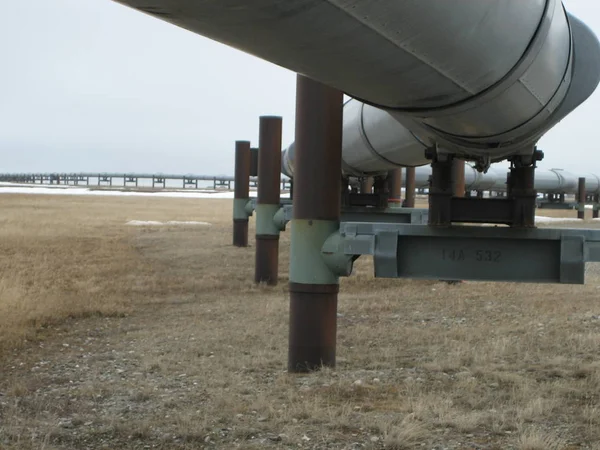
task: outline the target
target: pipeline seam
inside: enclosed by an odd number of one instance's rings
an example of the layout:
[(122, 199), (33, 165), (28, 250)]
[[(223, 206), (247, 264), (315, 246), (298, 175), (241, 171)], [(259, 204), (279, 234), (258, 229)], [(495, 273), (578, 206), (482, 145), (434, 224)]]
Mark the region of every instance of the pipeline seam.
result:
[(462, 85), (457, 81), (424, 59), (411, 51), (405, 46), (393, 41), (391, 39), (360, 19), (360, 17), (354, 15), (337, 4), (330, 0), (326, 2), (348, 16), (358, 21), (363, 26), (397, 48), (401, 49), (423, 63), (448, 80), (449, 80), (459, 88), (469, 94), (473, 94), (467, 87)]
[[(448, 115), (466, 111), (486, 102), (490, 97), (493, 98), (506, 89), (505, 85), (511, 85), (520, 79), (530, 66), (541, 49), (550, 29), (554, 11), (557, 0), (547, 0), (546, 5), (539, 24), (528, 46), (523, 54), (513, 67), (506, 75), (491, 86), (478, 94), (461, 101), (446, 106), (418, 109), (420, 108), (412, 108), (390, 107), (374, 104), (361, 98), (353, 97), (363, 103), (388, 111), (395, 112), (408, 116), (419, 118), (425, 118)], [(566, 11), (563, 5), (563, 11)]]
[[(548, 110), (548, 117), (552, 117), (566, 96), (572, 79), (573, 61), (574, 52), (572, 34), (568, 19), (566, 24), (569, 28), (570, 44), (568, 61), (560, 83), (547, 103), (540, 102), (543, 107), (532, 118), (521, 124), (500, 134), (487, 136), (467, 137), (451, 134), (443, 131), (424, 123), (419, 124), (435, 134), (455, 145), (463, 146), (468, 148), (485, 146), (483, 148), (489, 148), (489, 144), (476, 142), (478, 141), (494, 139), (497, 140), (507, 140), (502, 147), (507, 147), (513, 144), (512, 141), (518, 138), (518, 136), (510, 136), (518, 133), (519, 130), (527, 127), (533, 123), (534, 127), (531, 134), (534, 136), (540, 131), (540, 124), (544, 124), (544, 113)], [(539, 98), (528, 87), (520, 77), (517, 81), (527, 88), (536, 98), (539, 102)], [(461, 140), (468, 141), (462, 143)]]
[[(544, 118), (552, 119), (568, 92), (572, 78), (573, 62), (573, 42), (571, 37), (569, 60), (563, 78), (558, 87), (548, 102), (532, 118), (518, 126), (496, 135), (472, 137), (466, 137), (459, 135), (454, 135), (412, 118), (412, 126), (405, 125), (408, 129), (417, 127), (426, 132), (435, 136), (438, 143), (443, 147), (447, 145), (459, 147), (471, 151), (485, 151), (491, 148), (500, 149), (509, 149), (514, 145), (513, 141), (519, 138), (517, 134), (521, 129), (526, 128), (533, 123), (534, 127), (530, 132), (530, 137), (520, 144), (525, 148), (531, 140), (531, 142), (535, 141), (538, 133), (544, 128), (540, 125), (545, 123)], [(484, 142), (489, 140), (504, 141), (502, 145), (496, 145), (492, 142)], [(544, 116), (545, 111), (549, 111), (547, 117)], [(517, 82), (521, 82), (520, 78)]]
[(387, 164), (391, 164), (395, 167), (401, 167), (396, 163), (388, 159), (377, 152), (370, 141), (366, 134), (364, 123), (364, 110), (365, 104), (361, 103), (360, 109), (360, 113), (359, 132), (364, 144), (365, 144), (370, 153), (374, 156)]

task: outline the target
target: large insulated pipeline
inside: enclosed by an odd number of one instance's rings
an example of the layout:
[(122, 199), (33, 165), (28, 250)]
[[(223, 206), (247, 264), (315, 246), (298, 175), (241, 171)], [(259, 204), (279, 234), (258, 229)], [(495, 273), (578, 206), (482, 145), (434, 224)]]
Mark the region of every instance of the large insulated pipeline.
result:
[[(440, 98), (449, 98), (460, 93), (459, 85), (463, 87), (462, 97), (453, 104), (431, 106), (428, 100), (421, 98), (415, 104), (381, 108), (351, 98), (344, 106), (343, 170), (346, 174), (360, 176), (382, 173), (391, 167), (422, 165), (428, 163), (423, 154), (426, 147), (439, 146), (441, 151), (479, 157), (481, 163), (497, 161), (516, 153), (529, 151), (542, 135), (588, 97), (596, 88), (600, 79), (600, 48), (596, 36), (580, 21), (564, 11), (559, 1), (514, 2), (502, 0), (502, 6), (495, 2), (471, 2), (467, 17), (484, 9), (494, 13), (483, 21), (488, 25), (493, 21), (492, 35), (500, 25), (495, 20), (521, 8), (525, 17), (518, 18), (514, 27), (507, 26), (516, 33), (505, 41), (494, 40), (488, 35), (482, 35), (481, 48), (470, 40), (466, 46), (476, 59), (464, 61), (462, 53), (452, 53), (446, 44), (441, 47), (459, 58), (455, 61), (445, 61), (437, 47), (429, 47), (424, 43), (410, 41), (417, 48), (428, 48), (427, 61), (442, 65), (428, 66), (428, 70), (440, 69), (436, 76), (426, 71), (425, 78), (432, 80), (443, 72), (456, 82), (455, 91), (448, 86)], [(500, 78), (486, 86), (484, 80), (491, 80), (508, 67), (500, 63), (516, 56), (514, 51), (527, 38), (528, 44), (520, 58), (513, 59), (514, 65)], [(293, 176), (293, 144), (284, 152), (282, 168), (289, 176)], [(454, 29), (454, 24), (465, 22), (450, 15), (451, 19), (446, 29)], [(491, 55), (497, 59), (487, 72), (485, 68)], [(533, 31), (531, 17), (538, 17), (537, 27)], [(486, 45), (490, 45), (487, 56), (479, 53)], [(428, 4), (431, 9), (446, 9), (441, 6)], [(479, 32), (477, 28), (470, 31), (472, 37)], [(422, 80), (413, 80), (419, 87)], [(507, 30), (497, 30), (502, 36)], [(460, 43), (465, 35), (459, 33)], [(432, 93), (440, 87), (436, 83)], [(460, 3), (449, 1), (445, 5)], [(500, 51), (504, 58), (497, 58)], [(434, 39), (427, 37), (425, 43)]]
[(600, 177), (597, 175), (588, 173), (582, 175), (586, 180), (586, 193), (589, 195), (600, 194)]
[(344, 112), (344, 170), (364, 173), (385, 172), (399, 165), (414, 166), (426, 164), (423, 148), (430, 147), (477, 161), (480, 167), (523, 153), (530, 153), (541, 136), (591, 95), (600, 81), (600, 43), (587, 26), (565, 10), (560, 0), (448, 0), (429, 2), (418, 0), (298, 0), (294, 1), (254, 0), (191, 1), (187, 0), (114, 0), (343, 91), (354, 100), (346, 104)]
[[(534, 183), (534, 187), (538, 193), (569, 194), (576, 194), (578, 189), (578, 181), (579, 175), (560, 169), (552, 168), (554, 169), (537, 169)], [(472, 163), (465, 163), (465, 187), (467, 191), (485, 191), (504, 192), (507, 188), (506, 184), (508, 172), (507, 170), (501, 170), (494, 167), (490, 168), (486, 173), (479, 172)], [(431, 175), (431, 166), (420, 166), (415, 168), (415, 187), (418, 189), (425, 189), (429, 188), (429, 178)], [(596, 194), (600, 194), (600, 176), (588, 173), (579, 176), (586, 178), (586, 191), (589, 195)], [(401, 183), (402, 188), (406, 186), (406, 180), (403, 176)]]

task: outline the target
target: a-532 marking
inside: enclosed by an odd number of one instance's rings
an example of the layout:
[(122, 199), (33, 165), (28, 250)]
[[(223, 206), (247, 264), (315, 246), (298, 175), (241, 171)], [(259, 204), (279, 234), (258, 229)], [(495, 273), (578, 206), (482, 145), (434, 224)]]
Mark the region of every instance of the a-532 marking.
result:
[(501, 262), (502, 258), (502, 252), (498, 250), (480, 249), (475, 250), (459, 249), (442, 249), (442, 260), (446, 261), (457, 262), (470, 261), (496, 263)]

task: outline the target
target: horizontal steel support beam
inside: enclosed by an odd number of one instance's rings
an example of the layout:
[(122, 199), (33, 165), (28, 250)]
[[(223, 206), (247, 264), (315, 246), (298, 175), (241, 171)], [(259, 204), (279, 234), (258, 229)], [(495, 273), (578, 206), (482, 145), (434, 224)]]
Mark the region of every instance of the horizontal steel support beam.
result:
[[(341, 222), (366, 222), (389, 223), (414, 224), (427, 224), (428, 210), (423, 208), (392, 208), (380, 209), (365, 207), (343, 207), (341, 211)], [(292, 220), (293, 208), (292, 199), (280, 199), (280, 204), (282, 211), (280, 211), (277, 224), (282, 221), (286, 224)], [(249, 214), (256, 209), (256, 198), (250, 198), (248, 205), (246, 207)]]
[(513, 201), (510, 199), (485, 199), (473, 197), (453, 197), (451, 200), (451, 206), (452, 222), (489, 223), (512, 224), (512, 217)]
[(428, 216), (428, 210), (419, 208), (399, 208), (395, 207), (383, 209), (368, 208), (362, 207), (344, 207), (341, 212), (341, 222), (366, 222), (412, 224), (427, 224)]
[[(292, 200), (288, 198), (280, 198), (279, 204), (281, 208), (282, 207), (288, 206), (291, 208), (292, 204)], [(257, 197), (251, 197), (249, 200), (248, 208), (252, 211), (256, 210), (257, 201)]]
[(388, 199), (388, 194), (370, 193), (349, 193), (344, 196), (343, 201), (343, 207), (364, 207), (369, 206), (382, 208), (383, 207), (387, 207)]
[(423, 225), (353, 222), (341, 223), (340, 232), (342, 243), (338, 246), (346, 256), (374, 255), (375, 277), (398, 278), (550, 283), (584, 284), (585, 262), (600, 261), (600, 230), (586, 229), (513, 229), (505, 227), (470, 226), (454, 226), (446, 228), (439, 228)]
[[(405, 224), (427, 224), (428, 211), (426, 209), (408, 208), (389, 208), (380, 210), (371, 208), (359, 207), (353, 207), (351, 208), (343, 208), (341, 211), (341, 222), (355, 222), (359, 221), (364, 222), (398, 223)], [(292, 204), (282, 205), (283, 213), (283, 218), (286, 223), (292, 220), (292, 214), (293, 208)]]
[(570, 202), (548, 201), (537, 201), (537, 209), (544, 209), (567, 210), (573, 210), (577, 208), (577, 202)]

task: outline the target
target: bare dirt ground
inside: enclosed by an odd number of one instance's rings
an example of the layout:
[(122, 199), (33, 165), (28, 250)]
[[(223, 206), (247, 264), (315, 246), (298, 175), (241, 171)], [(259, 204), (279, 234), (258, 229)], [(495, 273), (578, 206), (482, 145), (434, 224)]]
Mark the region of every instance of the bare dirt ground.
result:
[[(401, 449), (600, 449), (600, 275), (591, 264), (586, 286), (467, 283), (453, 285), (437, 282), (373, 279), (371, 259), (359, 259), (354, 276), (341, 281), (338, 326), (338, 367), (307, 375), (286, 374), (288, 296), (287, 292), (288, 234), (282, 233), (279, 286), (272, 288), (253, 285), (254, 248), (240, 249), (231, 247), (231, 200), (118, 198), (0, 195), (0, 449), (193, 449), (208, 448)], [(207, 221), (211, 226), (126, 227), (128, 220)], [(566, 214), (542, 211), (540, 215)]]

